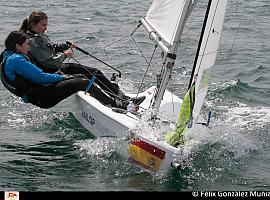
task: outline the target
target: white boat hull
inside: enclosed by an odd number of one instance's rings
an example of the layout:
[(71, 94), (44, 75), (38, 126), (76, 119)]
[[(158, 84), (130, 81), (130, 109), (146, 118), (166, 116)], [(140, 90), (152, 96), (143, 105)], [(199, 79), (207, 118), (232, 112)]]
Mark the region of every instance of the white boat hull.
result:
[[(133, 114), (128, 112), (121, 113), (117, 112), (112, 108), (105, 106), (94, 98), (81, 91), (75, 95), (75, 105), (77, 105), (74, 114), (77, 120), (96, 137), (101, 137), (106, 136), (119, 138), (123, 140), (125, 144), (118, 150), (120, 154), (137, 165), (147, 170), (154, 172), (164, 172), (173, 169), (172, 163), (180, 158), (181, 158), (182, 150), (172, 146), (163, 141), (158, 141), (158, 139), (146, 138), (144, 133), (137, 133), (131, 136), (132, 130), (136, 130), (140, 122), (140, 118)], [(170, 92), (166, 91), (160, 107), (160, 114), (170, 120), (177, 121), (178, 113), (182, 102), (183, 101)], [(143, 95), (147, 96), (137, 113), (142, 114), (143, 110), (149, 108), (150, 103), (155, 91), (155, 87), (152, 87), (144, 92), (139, 94), (139, 96)]]
[[(135, 115), (131, 113), (123, 111), (124, 113), (114, 111), (115, 108), (111, 108), (104, 105), (94, 98), (85, 93), (81, 91), (76, 94), (75, 99), (75, 105), (77, 106), (74, 114), (80, 123), (94, 135), (98, 137), (101, 136), (122, 137), (127, 134), (128, 130), (136, 128), (137, 124), (140, 119)], [(160, 107), (160, 114), (167, 119), (175, 121), (177, 120), (178, 114), (182, 100), (173, 94), (168, 91), (166, 91)], [(150, 103), (155, 91), (155, 87), (152, 87), (144, 92), (139, 94), (138, 96), (146, 96), (146, 98), (142, 104), (140, 104), (140, 108), (137, 113), (140, 114), (145, 110), (149, 109)], [(132, 96), (132, 94), (129, 95)]]

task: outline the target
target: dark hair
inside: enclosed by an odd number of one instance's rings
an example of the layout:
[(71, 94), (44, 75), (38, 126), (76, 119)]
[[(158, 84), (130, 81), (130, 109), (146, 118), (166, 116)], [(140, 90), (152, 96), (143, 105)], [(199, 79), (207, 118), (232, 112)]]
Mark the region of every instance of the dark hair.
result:
[(5, 43), (5, 47), (7, 51), (12, 51), (16, 52), (16, 44), (22, 45), (27, 39), (27, 37), (25, 33), (21, 31), (12, 31), (12, 33), (11, 31), (7, 37), (6, 36)]
[(37, 25), (40, 21), (44, 19), (48, 19), (48, 18), (47, 14), (41, 11), (33, 11), (28, 18), (24, 19), (24, 21), (23, 21), (21, 26), (19, 30), (24, 32), (25, 34), (29, 29), (30, 31), (33, 25)]

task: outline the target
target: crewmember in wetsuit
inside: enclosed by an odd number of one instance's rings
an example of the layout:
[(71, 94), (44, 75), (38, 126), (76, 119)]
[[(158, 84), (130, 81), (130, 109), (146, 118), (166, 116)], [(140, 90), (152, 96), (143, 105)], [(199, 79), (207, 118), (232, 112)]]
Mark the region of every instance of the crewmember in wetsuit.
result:
[[(71, 46), (64, 44), (55, 44), (50, 41), (48, 36), (44, 33), (47, 29), (48, 23), (48, 18), (47, 14), (41, 11), (35, 11), (30, 14), (30, 16), (24, 20), (20, 28), (20, 30), (25, 32), (28, 36), (30, 48), (30, 53), (29, 57), (38, 67), (42, 68), (44, 72), (54, 73), (59, 70), (66, 74), (82, 74), (86, 75), (90, 80), (94, 74), (96, 78), (95, 82), (106, 92), (113, 97), (117, 96), (121, 100), (128, 100), (131, 99), (122, 92), (117, 84), (113, 83), (105, 77), (103, 73), (99, 70), (95, 68), (88, 67), (77, 63), (64, 62), (67, 58), (71, 58), (73, 55), (72, 48), (77, 47), (73, 42)], [(145, 99), (144, 95), (143, 97), (132, 98), (133, 102), (138, 105)]]
[[(64, 99), (78, 91), (85, 91), (90, 81), (84, 75), (78, 74), (71, 75), (46, 73), (30, 62), (29, 58), (26, 56), (29, 48), (29, 42), (27, 36), (22, 31), (12, 31), (5, 40), (5, 51), (1, 54), (3, 59), (1, 63), (1, 80), (4, 86), (12, 93), (22, 98), (24, 102), (32, 104), (42, 108), (49, 108), (54, 106)], [(102, 103), (106, 105), (110, 104), (111, 106), (125, 108), (126, 106), (119, 101), (112, 98), (107, 95), (98, 87), (97, 87), (94, 82), (90, 89), (89, 93)]]

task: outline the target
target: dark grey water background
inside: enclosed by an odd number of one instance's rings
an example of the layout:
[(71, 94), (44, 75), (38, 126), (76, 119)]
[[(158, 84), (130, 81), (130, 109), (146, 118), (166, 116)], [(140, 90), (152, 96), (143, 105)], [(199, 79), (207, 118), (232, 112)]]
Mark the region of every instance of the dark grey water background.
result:
[[(19, 98), (12, 96), (0, 83), (0, 190), (39, 191), (179, 191), (202, 190), (261, 190), (268, 191), (270, 187), (270, 147), (269, 143), (270, 91), (269, 87), (270, 83), (270, 4), (269, 0), (229, 0), (217, 62), (204, 109), (211, 109), (213, 113), (211, 130), (195, 138), (197, 142), (192, 154), (190, 166), (179, 172), (174, 172), (166, 177), (155, 176), (144, 172), (127, 162), (116, 153), (116, 140), (106, 138), (96, 139), (78, 123), (69, 110), (72, 106), (69, 100), (64, 101), (54, 109), (45, 110), (22, 103)], [(140, 17), (144, 15), (151, 2), (140, 0), (119, 0), (115, 1), (105, 0), (48, 1), (36, 0), (5, 1), (1, 0), (0, 15), (0, 48), (3, 49), (4, 38), (12, 30), (18, 29), (22, 21), (34, 10), (41, 9), (49, 15), (48, 32), (54, 42), (75, 41), (79, 46), (121, 70), (123, 74), (120, 84), (125, 91), (132, 91), (139, 83), (146, 67), (145, 62), (129, 36), (103, 50), (109, 44), (131, 33)], [(198, 40), (203, 6), (207, 5), (206, 1), (202, 1), (191, 16), (185, 29), (182, 43), (170, 88), (180, 96), (185, 92), (194, 56), (194, 48)], [(109, 78), (112, 70), (75, 50), (76, 59), (83, 64), (100, 67)], [(136, 38), (148, 58), (151, 54), (147, 50), (153, 49), (150, 42), (145, 40), (146, 36), (139, 31)], [(155, 82), (155, 67), (152, 67), (146, 81)]]

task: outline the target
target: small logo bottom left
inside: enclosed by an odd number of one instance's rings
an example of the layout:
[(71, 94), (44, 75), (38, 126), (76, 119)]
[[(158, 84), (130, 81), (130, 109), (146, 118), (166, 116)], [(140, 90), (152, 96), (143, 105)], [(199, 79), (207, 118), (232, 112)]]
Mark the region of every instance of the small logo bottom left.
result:
[(19, 192), (17, 191), (7, 191), (9, 192), (5, 191), (5, 200), (19, 200)]

